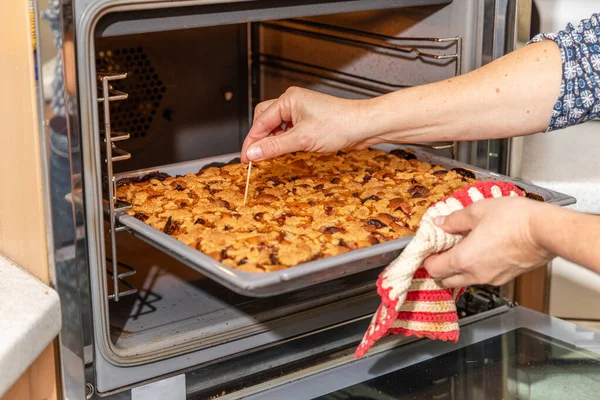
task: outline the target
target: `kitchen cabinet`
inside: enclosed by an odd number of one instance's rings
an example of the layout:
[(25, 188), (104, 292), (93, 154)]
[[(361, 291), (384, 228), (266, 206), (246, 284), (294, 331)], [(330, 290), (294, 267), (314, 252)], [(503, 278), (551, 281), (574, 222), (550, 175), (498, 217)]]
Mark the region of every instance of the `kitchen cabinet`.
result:
[[(1, 0), (0, 6), (0, 79), (2, 90), (0, 97), (0, 119), (4, 122), (0, 136), (0, 200), (0, 252), (16, 262), (47, 285), (51, 280), (49, 268), (45, 229), (47, 220), (44, 214), (43, 201), (44, 197), (40, 165), (37, 108), (35, 92), (34, 57), (28, 2), (21, 0)], [(1, 400), (57, 399), (58, 388), (55, 367), (56, 362), (55, 345), (51, 343), (4, 396)]]

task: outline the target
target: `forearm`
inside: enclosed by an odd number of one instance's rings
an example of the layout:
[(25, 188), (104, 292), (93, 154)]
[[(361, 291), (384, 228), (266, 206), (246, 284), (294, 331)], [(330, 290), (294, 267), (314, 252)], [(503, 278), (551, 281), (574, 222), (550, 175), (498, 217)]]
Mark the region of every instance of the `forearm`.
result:
[(560, 91), (562, 72), (561, 54), (556, 44), (550, 40), (525, 47), (470, 73), (440, 82), (412, 88), (371, 99), (369, 120), (374, 122), (373, 134), (384, 141), (399, 142), (416, 142), (458, 140), (474, 140), (512, 137), (542, 132), (546, 130)]
[(532, 236), (539, 245), (551, 253), (600, 273), (600, 216), (585, 214), (553, 206), (545, 205), (543, 212), (535, 213), (531, 219)]

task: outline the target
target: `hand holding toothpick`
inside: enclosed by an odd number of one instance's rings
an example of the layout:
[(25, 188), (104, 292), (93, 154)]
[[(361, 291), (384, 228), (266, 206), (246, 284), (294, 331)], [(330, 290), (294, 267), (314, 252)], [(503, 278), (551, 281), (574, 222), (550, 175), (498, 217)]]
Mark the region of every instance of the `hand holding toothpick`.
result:
[(252, 165), (252, 164), (251, 160), (248, 165), (247, 176), (245, 192), (244, 197), (244, 201), (243, 205), (246, 206), (248, 193), (250, 177)]

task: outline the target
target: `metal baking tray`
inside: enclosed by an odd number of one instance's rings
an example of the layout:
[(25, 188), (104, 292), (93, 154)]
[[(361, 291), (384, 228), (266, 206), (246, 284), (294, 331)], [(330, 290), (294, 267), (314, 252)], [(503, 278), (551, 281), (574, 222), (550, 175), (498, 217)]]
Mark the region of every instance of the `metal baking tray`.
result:
[[(266, 297), (280, 294), (374, 268), (385, 266), (398, 256), (413, 237), (407, 237), (355, 250), (339, 255), (317, 260), (274, 272), (254, 273), (240, 271), (229, 267), (192, 248), (164, 233), (125, 213), (117, 214), (117, 221), (127, 228), (130, 233), (219, 283), (240, 294), (253, 297)], [(420, 160), (439, 165), (448, 169), (460, 167), (474, 173), (478, 179), (491, 180), (502, 180), (515, 183), (529, 193), (541, 196), (547, 202), (562, 206), (576, 203), (575, 198), (465, 164), (451, 159), (434, 155), (416, 147), (410, 146), (384, 145), (376, 148), (387, 151), (400, 148), (411, 151)], [(119, 174), (115, 176), (117, 181), (126, 178), (139, 178), (154, 172), (163, 172), (172, 176), (198, 172), (204, 166), (211, 163), (227, 163), (240, 155), (236, 153)]]

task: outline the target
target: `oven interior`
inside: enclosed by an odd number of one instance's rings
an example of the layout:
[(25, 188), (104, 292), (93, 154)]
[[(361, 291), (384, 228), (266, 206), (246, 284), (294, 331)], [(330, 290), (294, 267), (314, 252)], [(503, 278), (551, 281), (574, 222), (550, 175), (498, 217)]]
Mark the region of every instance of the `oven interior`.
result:
[[(128, 132), (130, 138), (113, 143), (113, 154), (130, 156), (103, 166), (101, 179), (110, 183), (112, 174), (239, 151), (251, 123), (254, 106), (263, 100), (277, 97), (291, 86), (300, 86), (347, 98), (364, 98), (448, 78), (474, 68), (477, 62), (477, 8), (469, 1), (460, 6), (439, 5), (235, 24), (121, 35), (107, 35), (102, 20), (95, 35), (93, 55), (95, 70), (100, 78), (126, 73), (126, 78), (111, 80), (108, 85), (109, 92), (103, 92), (102, 80), (97, 81), (98, 99), (127, 92), (127, 98), (98, 104), (97, 114), (99, 123), (92, 137), (102, 144), (104, 132), (100, 127), (109, 120), (112, 132)], [(98, 268), (104, 282), (98, 282), (101, 301), (105, 302), (109, 335), (106, 354), (119, 366), (141, 365), (221, 345), (220, 357), (245, 351), (258, 344), (247, 340), (261, 333), (269, 335), (260, 344), (272, 343), (371, 314), (379, 304), (373, 285), (381, 267), (279, 296), (260, 299), (243, 296), (223, 287), (127, 232), (119, 232), (106, 221), (102, 232), (105, 256)], [(473, 288), (460, 302), (461, 316), (471, 315), (505, 304), (498, 288)], [(441, 155), (456, 156), (454, 144), (448, 143), (431, 150)], [(103, 197), (110, 200), (109, 184), (103, 186)], [(119, 21), (119, 15), (109, 14), (109, 21)], [(117, 269), (112, 262), (114, 253), (118, 255)], [(95, 330), (101, 317), (95, 316)]]
[(110, 121), (113, 130), (128, 132), (131, 138), (118, 144), (120, 148), (132, 154), (131, 158), (114, 164), (114, 172), (122, 172), (236, 152), (240, 150), (251, 120), (253, 107), (260, 101), (278, 97), (290, 86), (299, 86), (347, 98), (364, 98), (452, 77), (462, 72), (462, 38), (459, 34), (419, 36), (411, 33), (416, 18), (423, 19), (440, 11), (441, 6), (342, 14), (330, 16), (239, 24), (100, 38), (96, 38), (95, 63), (97, 72), (128, 73), (127, 78), (111, 82), (114, 88), (129, 94), (128, 99), (110, 104)]

